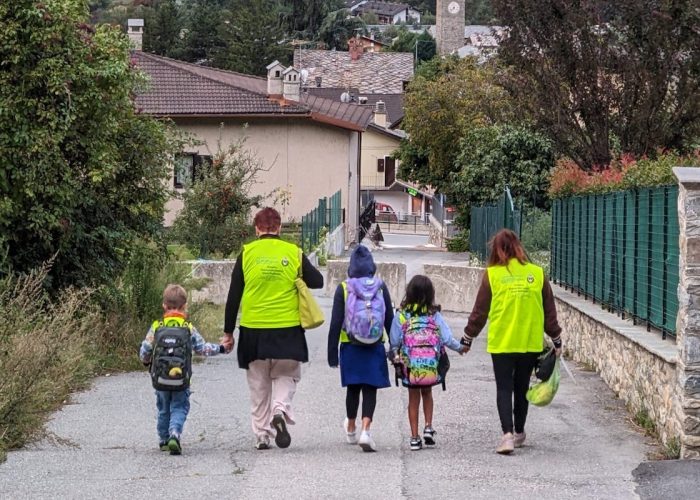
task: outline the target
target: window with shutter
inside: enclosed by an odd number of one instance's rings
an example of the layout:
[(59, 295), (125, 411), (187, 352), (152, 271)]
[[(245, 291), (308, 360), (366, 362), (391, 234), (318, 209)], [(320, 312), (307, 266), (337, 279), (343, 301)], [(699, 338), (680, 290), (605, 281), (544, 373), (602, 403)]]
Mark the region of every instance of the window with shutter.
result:
[(384, 158), (380, 158), (378, 159), (377, 160), (377, 172), (384, 172), (385, 168), (385, 160)]

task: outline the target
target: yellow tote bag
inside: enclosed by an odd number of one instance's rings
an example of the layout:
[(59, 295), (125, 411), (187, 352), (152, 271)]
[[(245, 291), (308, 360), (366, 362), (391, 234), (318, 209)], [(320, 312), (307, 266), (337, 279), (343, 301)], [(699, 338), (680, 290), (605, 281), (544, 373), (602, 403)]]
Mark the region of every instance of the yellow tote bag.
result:
[(298, 276), (295, 280), (295, 284), (298, 291), (299, 301), (299, 310), (302, 329), (312, 329), (321, 326), (324, 322), (324, 315), (308, 287), (302, 278), (302, 250), (299, 248), (299, 263), (300, 263)]

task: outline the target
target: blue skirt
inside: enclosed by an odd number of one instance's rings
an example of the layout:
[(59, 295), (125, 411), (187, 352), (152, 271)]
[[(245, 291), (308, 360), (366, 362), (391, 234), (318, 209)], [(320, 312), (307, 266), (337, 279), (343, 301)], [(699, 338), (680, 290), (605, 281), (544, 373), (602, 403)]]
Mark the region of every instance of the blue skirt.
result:
[(379, 388), (390, 387), (390, 383), (388, 369), (388, 362), (386, 357), (384, 344), (381, 342), (371, 346), (364, 346), (348, 343), (340, 343), (339, 361), (341, 378), (341, 383), (343, 387), (356, 384), (365, 384)]

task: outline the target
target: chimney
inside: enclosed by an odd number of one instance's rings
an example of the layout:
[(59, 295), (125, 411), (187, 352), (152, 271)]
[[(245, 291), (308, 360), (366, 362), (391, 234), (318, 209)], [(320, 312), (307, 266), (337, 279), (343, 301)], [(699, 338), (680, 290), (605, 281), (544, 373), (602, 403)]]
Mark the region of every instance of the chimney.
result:
[(381, 127), (386, 128), (387, 124), (387, 119), (385, 103), (382, 101), (376, 101), (374, 109), (374, 124)]
[(294, 68), (290, 66), (282, 72), (283, 80), (283, 96), (285, 100), (296, 101), (300, 101), (300, 73)]
[(359, 60), (363, 51), (363, 47), (358, 34), (355, 38), (351, 38), (348, 42), (349, 51), (351, 60), (355, 61)]
[(133, 49), (138, 51), (142, 51), (142, 46), (144, 27), (144, 19), (128, 19), (127, 24), (127, 33), (132, 45)]
[(283, 74), (285, 67), (276, 60), (266, 67), (267, 71), (267, 91), (268, 95), (274, 95), (279, 96), (283, 94)]
[(315, 79), (315, 83), (318, 88), (322, 87), (322, 77), (320, 76), (316, 76)]

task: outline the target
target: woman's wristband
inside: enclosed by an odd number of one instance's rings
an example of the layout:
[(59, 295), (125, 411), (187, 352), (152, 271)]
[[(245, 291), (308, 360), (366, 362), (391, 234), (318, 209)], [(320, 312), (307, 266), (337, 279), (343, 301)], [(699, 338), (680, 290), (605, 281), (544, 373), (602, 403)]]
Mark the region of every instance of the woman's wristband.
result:
[(561, 336), (559, 336), (557, 337), (552, 339), (552, 342), (553, 344), (556, 349), (561, 349), (562, 345), (562, 341)]
[(460, 341), (460, 344), (469, 348), (471, 348), (473, 342), (473, 338), (465, 334)]

